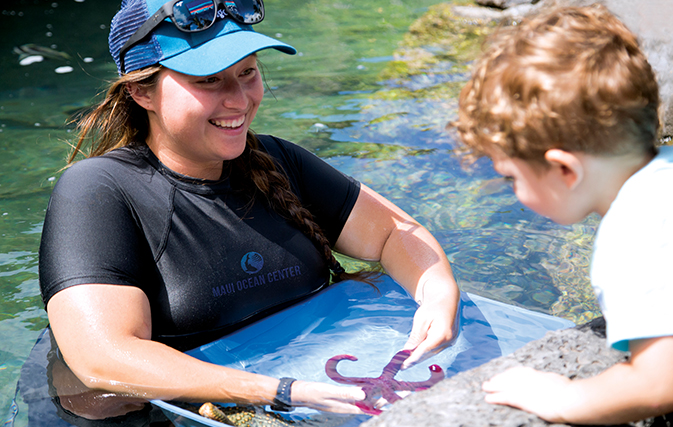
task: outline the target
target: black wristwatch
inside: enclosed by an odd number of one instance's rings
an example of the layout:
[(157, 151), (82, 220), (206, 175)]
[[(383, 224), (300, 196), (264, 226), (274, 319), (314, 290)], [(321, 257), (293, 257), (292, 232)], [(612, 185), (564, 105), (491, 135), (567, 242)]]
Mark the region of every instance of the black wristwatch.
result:
[(296, 381), (294, 378), (282, 377), (278, 386), (276, 395), (273, 402), (273, 405), (270, 406), (272, 410), (276, 411), (287, 412), (292, 411), (291, 388), (292, 383)]

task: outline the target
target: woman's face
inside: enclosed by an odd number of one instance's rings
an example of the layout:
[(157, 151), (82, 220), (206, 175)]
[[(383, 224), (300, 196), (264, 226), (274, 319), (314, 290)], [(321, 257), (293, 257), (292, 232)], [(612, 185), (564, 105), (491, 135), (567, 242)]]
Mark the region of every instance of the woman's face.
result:
[(233, 159), (241, 155), (245, 148), (247, 132), (262, 100), (264, 90), (255, 55), (251, 55), (219, 73), (204, 77), (186, 75), (167, 69), (162, 70), (156, 86), (152, 91), (142, 94), (134, 93), (134, 99), (148, 111), (150, 127), (147, 143), (154, 153), (166, 166), (179, 173), (197, 178), (220, 179), (223, 161)]

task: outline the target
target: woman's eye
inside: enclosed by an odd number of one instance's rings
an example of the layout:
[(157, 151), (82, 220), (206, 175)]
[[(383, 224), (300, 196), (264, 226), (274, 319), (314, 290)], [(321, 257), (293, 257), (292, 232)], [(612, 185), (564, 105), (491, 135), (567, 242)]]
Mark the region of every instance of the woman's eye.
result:
[(218, 79), (217, 77), (208, 77), (201, 80), (201, 83), (210, 84), (215, 83), (219, 80)]
[(242, 74), (243, 76), (247, 76), (252, 74), (257, 70), (254, 68), (249, 68), (245, 70), (244, 70)]

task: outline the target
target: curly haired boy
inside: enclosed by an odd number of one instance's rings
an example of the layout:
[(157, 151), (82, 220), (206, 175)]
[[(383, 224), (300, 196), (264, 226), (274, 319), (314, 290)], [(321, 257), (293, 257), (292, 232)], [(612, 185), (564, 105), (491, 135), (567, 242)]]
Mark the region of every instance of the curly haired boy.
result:
[(483, 384), (487, 402), (514, 406), (533, 413), (548, 421), (581, 424), (618, 424), (673, 412), (673, 321), (669, 314), (673, 301), (673, 274), (670, 267), (673, 256), (673, 147), (657, 147), (660, 124), (658, 113), (660, 100), (655, 76), (634, 35), (603, 6), (557, 9), (498, 32), (490, 41), (460, 96), (459, 118), (454, 125), (474, 157), (489, 156), (498, 174), (511, 178), (516, 196), (526, 206), (560, 224), (572, 224), (595, 212), (603, 217), (595, 239), (590, 278), (607, 323), (608, 344), (617, 349), (631, 352), (630, 361), (613, 366), (595, 377), (578, 380), (521, 367), (501, 373)]

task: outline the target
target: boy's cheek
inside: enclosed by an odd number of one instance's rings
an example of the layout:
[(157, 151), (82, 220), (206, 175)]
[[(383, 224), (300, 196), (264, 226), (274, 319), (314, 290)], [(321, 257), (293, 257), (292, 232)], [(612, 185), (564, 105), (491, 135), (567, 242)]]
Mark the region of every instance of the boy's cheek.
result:
[(537, 214), (548, 217), (549, 212), (546, 212), (544, 203), (538, 198), (528, 192), (518, 189), (514, 185), (514, 192), (519, 202), (536, 213)]

